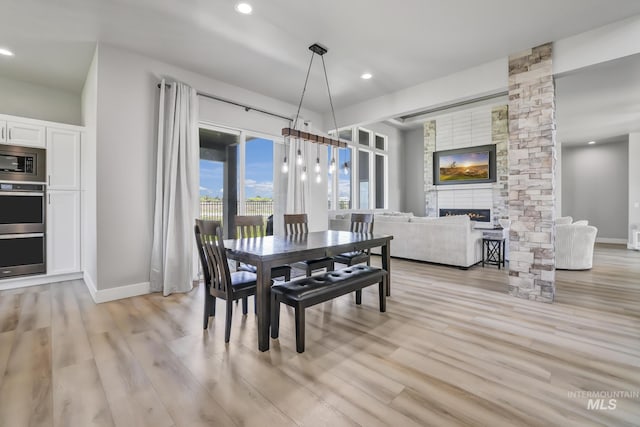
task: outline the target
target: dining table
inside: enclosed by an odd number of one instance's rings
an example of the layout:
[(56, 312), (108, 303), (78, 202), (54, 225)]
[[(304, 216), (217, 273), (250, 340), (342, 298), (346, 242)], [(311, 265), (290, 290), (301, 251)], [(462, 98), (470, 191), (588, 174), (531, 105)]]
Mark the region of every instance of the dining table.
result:
[(270, 290), (272, 284), (271, 275), (271, 268), (311, 259), (334, 256), (343, 253), (354, 251), (361, 251), (377, 247), (381, 247), (382, 268), (389, 273), (389, 282), (386, 295), (390, 295), (391, 274), (390, 255), (390, 243), (394, 236), (371, 233), (363, 233), (329, 230), (284, 236), (267, 236), (225, 240), (224, 243), (228, 259), (256, 266), (257, 284), (256, 297), (258, 329), (258, 347), (260, 351), (267, 351), (269, 347), (270, 307), (271, 303)]

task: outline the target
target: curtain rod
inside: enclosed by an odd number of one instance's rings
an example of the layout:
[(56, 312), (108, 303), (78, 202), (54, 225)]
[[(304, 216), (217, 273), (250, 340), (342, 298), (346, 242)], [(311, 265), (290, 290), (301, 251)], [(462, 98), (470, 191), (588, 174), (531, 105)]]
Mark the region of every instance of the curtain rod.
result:
[[(235, 101), (230, 100), (206, 93), (198, 91), (196, 91), (197, 95), (200, 96), (222, 102), (237, 106), (243, 108), (247, 112), (251, 110), (268, 115), (279, 118), (286, 121), (291, 122), (293, 118), (288, 117), (275, 113), (264, 110), (251, 106), (239, 103)], [(157, 87), (161, 89), (161, 83), (158, 83)], [(168, 83), (164, 85), (168, 87), (172, 86)]]

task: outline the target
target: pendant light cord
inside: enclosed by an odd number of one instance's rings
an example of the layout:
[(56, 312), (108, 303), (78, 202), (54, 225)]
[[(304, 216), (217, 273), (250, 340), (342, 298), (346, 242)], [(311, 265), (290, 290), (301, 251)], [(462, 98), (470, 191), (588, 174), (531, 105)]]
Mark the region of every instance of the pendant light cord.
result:
[[(307, 72), (303, 89), (298, 107), (294, 123), (293, 128), (296, 129), (299, 116), (304, 97), (306, 90), (309, 77), (311, 68), (315, 54), (316, 53), (312, 51), (311, 59), (309, 65)], [(325, 71), (325, 78), (326, 76), (326, 69)]]
[(337, 123), (336, 117), (331, 95), (326, 68), (325, 62), (324, 60), (324, 56), (321, 56), (323, 67), (328, 94), (332, 115), (334, 123), (335, 133), (335, 137), (339, 139)]

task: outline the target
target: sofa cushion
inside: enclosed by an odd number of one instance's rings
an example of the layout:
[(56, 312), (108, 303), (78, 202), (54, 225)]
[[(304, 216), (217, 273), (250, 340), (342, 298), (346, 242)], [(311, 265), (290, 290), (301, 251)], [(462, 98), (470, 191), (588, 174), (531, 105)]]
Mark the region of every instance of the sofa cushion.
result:
[(556, 218), (555, 223), (557, 225), (567, 225), (572, 223), (573, 219), (571, 216), (565, 216), (567, 217), (562, 217)]
[[(375, 218), (374, 223), (377, 222), (393, 222), (404, 223), (408, 223), (410, 219), (410, 217), (403, 216), (381, 215), (376, 215)], [(374, 231), (375, 229), (375, 224), (374, 226)]]
[(436, 220), (436, 217), (411, 217), (409, 221), (409, 222), (416, 223), (427, 223)]
[(572, 223), (572, 225), (576, 225), (587, 226), (588, 224), (588, 220), (580, 220)]

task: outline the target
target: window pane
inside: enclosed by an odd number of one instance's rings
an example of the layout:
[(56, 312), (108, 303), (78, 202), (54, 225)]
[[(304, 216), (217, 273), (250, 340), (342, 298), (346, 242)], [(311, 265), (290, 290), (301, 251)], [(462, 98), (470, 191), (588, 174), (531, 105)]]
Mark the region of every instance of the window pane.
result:
[(224, 162), (213, 160), (207, 160), (208, 154), (206, 149), (201, 149), (200, 170), (200, 219), (215, 220), (221, 221), (223, 217), (223, 185)]
[(247, 137), (246, 141), (245, 158), (245, 179), (244, 183), (245, 195), (245, 215), (261, 215), (266, 218), (273, 213), (273, 173), (274, 165), (273, 160), (274, 142), (268, 139), (252, 137)]
[(352, 173), (351, 148), (339, 148), (339, 163), (336, 172), (339, 176), (338, 181), (338, 209), (351, 209), (351, 196), (352, 192), (351, 187), (351, 175)]
[(376, 193), (376, 197), (375, 208), (385, 208), (385, 162), (385, 156), (381, 155), (376, 155), (375, 158), (376, 159), (375, 164)]
[(358, 140), (360, 145), (364, 145), (369, 146), (370, 144), (370, 132), (360, 129), (358, 129)]
[(358, 164), (358, 177), (359, 199), (359, 209), (369, 209), (370, 180), (369, 160), (370, 154), (367, 152), (363, 151), (359, 151)]
[(328, 204), (328, 210), (336, 209), (332, 205), (333, 183), (333, 173), (336, 173), (332, 169), (336, 164), (332, 165), (333, 155), (333, 147), (327, 147), (328, 152), (327, 161), (327, 172)]
[(385, 150), (386, 149), (385, 144), (385, 139), (383, 136), (379, 135), (375, 135), (375, 145), (377, 149)]
[(343, 130), (340, 130), (339, 133), (339, 139), (345, 140), (348, 141), (352, 141), (353, 139), (352, 133), (352, 129), (347, 129)]

